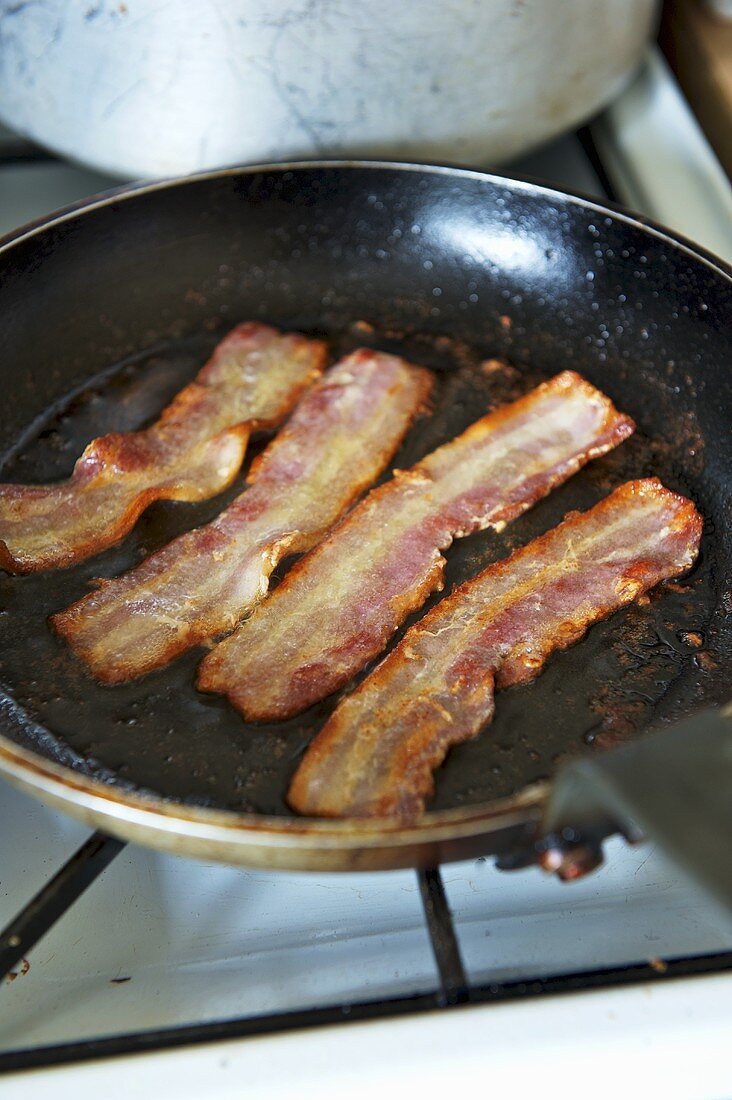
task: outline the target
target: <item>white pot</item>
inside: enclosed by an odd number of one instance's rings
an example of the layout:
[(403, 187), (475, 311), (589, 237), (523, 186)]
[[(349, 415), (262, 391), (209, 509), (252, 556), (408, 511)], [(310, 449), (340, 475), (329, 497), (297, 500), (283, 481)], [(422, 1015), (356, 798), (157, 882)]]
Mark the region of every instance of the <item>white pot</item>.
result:
[(174, 0), (173, 4), (152, 0), (44, 0), (36, 4), (0, 0), (0, 117), (16, 129), (60, 153), (121, 176), (157, 176), (238, 163), (317, 156), (370, 156), (483, 164), (503, 160), (586, 119), (614, 95), (632, 71), (654, 26), (657, 0)]

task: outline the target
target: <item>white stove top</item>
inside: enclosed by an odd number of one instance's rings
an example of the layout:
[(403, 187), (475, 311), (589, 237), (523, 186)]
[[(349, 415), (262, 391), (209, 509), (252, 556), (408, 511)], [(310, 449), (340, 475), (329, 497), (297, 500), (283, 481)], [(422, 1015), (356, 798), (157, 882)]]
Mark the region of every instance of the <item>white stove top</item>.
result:
[[(414, 873), (322, 875), (251, 872), (128, 847), (31, 954), (29, 973), (19, 976), (0, 997), (0, 1049), (54, 1043), (122, 1031), (132, 1031), (357, 1000), (365, 1001), (435, 989), (436, 973)], [(726, 950), (732, 945), (723, 917), (649, 847), (634, 850), (613, 840), (604, 869), (569, 887), (535, 869), (505, 875), (483, 860), (444, 866), (443, 876), (469, 978), (474, 983), (532, 977)], [(8, 788), (3, 799), (3, 915), (12, 916), (86, 837), (88, 831)]]
[[(33, 952), (29, 969), (0, 991), (0, 1052), (115, 1033), (433, 990), (437, 977), (414, 874), (316, 876), (250, 872), (170, 857), (129, 846)], [(722, 975), (434, 1013), (338, 1028), (333, 1027), (8, 1076), (0, 1086), (3, 1097), (163, 1095), (262, 1095), (361, 1096), (387, 1086), (391, 1095), (408, 1080), (426, 1098), (477, 1083), (517, 1095), (556, 1079), (567, 1096), (592, 1074), (594, 1096), (614, 1095), (649, 1067), (655, 1092), (668, 1096), (732, 1094), (732, 1076), (724, 1056), (732, 1015), (732, 976)], [(526, 978), (732, 949), (730, 924), (649, 845), (634, 850), (615, 840), (601, 871), (568, 887), (533, 869), (507, 875), (483, 861), (445, 866), (443, 875), (469, 977), (474, 983)], [(732, 191), (659, 57), (654, 54), (638, 80), (593, 130), (606, 170), (622, 200), (732, 258)], [(84, 828), (0, 784), (0, 926), (15, 914), (86, 837)], [(3, 162), (0, 139), (0, 232), (117, 182), (53, 160)], [(602, 187), (577, 138), (570, 136), (514, 166), (517, 171), (601, 196)]]
[(662, 1097), (667, 1100), (730, 1097), (728, 1049), (732, 1015), (729, 981), (717, 976), (658, 985), (478, 1008), (461, 1009), (375, 1023), (333, 1027), (126, 1058), (13, 1076), (3, 1081), (3, 1100), (116, 1100), (175, 1096), (177, 1100), (240, 1100), (244, 1096), (289, 1100), (294, 1096), (326, 1100), (366, 1100), (410, 1096), (430, 1100), (486, 1094), (504, 1097), (562, 1096), (562, 1100), (616, 1100), (619, 1096)]

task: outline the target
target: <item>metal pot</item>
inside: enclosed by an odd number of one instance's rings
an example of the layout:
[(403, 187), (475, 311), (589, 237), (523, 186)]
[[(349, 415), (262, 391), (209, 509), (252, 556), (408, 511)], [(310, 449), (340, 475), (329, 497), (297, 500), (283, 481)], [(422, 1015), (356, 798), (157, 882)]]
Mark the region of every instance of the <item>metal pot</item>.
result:
[(614, 96), (633, 70), (654, 24), (658, 0), (381, 0), (207, 0), (203, 3), (161, 4), (154, 0), (37, 0), (33, 3), (0, 0), (0, 118), (22, 133), (67, 156), (124, 177), (183, 173), (230, 164), (313, 156), (383, 156), (477, 164), (504, 160), (582, 121)]

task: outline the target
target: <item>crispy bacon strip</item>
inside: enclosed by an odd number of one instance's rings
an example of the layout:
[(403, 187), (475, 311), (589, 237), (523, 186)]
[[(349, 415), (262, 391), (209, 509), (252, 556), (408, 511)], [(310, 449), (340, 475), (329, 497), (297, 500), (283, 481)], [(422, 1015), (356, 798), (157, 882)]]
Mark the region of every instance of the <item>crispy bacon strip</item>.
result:
[(430, 592), (441, 587), (445, 559), (440, 554), (454, 539), (488, 526), (501, 527), (566, 479), (591, 458), (614, 447), (634, 430), (633, 421), (617, 412), (608, 398), (572, 371), (564, 372), (515, 402), (479, 420), (456, 439), (434, 451), (409, 471), (395, 473), (394, 479), (373, 491), (315, 551), (298, 563), (272, 597), (201, 662), (198, 687), (225, 694), (247, 719), (268, 720), (291, 716), (340, 687), (384, 648), (392, 634), (410, 613), (420, 607)]
[(237, 476), (252, 430), (277, 425), (292, 408), (306, 387), (323, 371), (326, 353), (324, 345), (297, 334), (282, 334), (262, 324), (246, 323), (238, 326), (221, 342), (195, 380), (183, 389), (150, 428), (136, 432), (111, 434), (92, 441), (77, 462), (68, 481), (43, 486), (0, 484), (0, 567), (12, 573), (29, 573), (48, 568), (68, 566), (113, 545), (129, 532), (144, 509), (155, 500), (202, 501), (222, 491)]
[(361, 349), (339, 362), (307, 393), (288, 423), (252, 466), (248, 489), (211, 523), (176, 539), (132, 571), (102, 583), (99, 589), (52, 618), (56, 628), (100, 680), (111, 683), (132, 679), (166, 663), (190, 647), (233, 629), (245, 613), (265, 597), (272, 570), (286, 554), (309, 549), (386, 466), (432, 387), (430, 374), (393, 356)]
[(655, 478), (625, 484), (587, 513), (570, 515), (563, 523), (461, 586), (406, 632), (401, 642), (361, 685), (338, 706), (303, 758), (289, 789), (289, 804), (299, 812), (314, 816), (396, 816), (407, 821), (418, 817), (433, 789), (432, 771), (441, 764), (450, 747), (475, 737), (493, 716), (494, 690), (536, 678), (550, 654), (579, 640), (589, 627), (660, 582), (686, 571), (696, 559), (703, 522), (692, 502), (669, 491)]

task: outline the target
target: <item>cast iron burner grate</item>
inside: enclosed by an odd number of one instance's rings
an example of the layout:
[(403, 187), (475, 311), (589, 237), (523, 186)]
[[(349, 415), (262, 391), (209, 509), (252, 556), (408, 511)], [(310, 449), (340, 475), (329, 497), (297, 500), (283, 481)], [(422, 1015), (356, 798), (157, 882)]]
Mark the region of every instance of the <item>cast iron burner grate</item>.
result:
[[(416, 871), (439, 980), (435, 991), (374, 1001), (340, 1003), (294, 1011), (239, 1017), (160, 1029), (111, 1035), (94, 1039), (10, 1051), (0, 1054), (0, 1073), (65, 1064), (128, 1054), (138, 1054), (209, 1042), (243, 1038), (352, 1021), (374, 1020), (470, 1004), (480, 1004), (643, 982), (654, 981), (732, 970), (732, 951), (684, 957), (668, 961), (662, 969), (649, 963), (512, 981), (471, 984), (464, 969), (458, 939), (438, 868)], [(21, 961), (117, 856), (126, 843), (100, 833), (94, 833), (0, 934), (0, 980)]]

